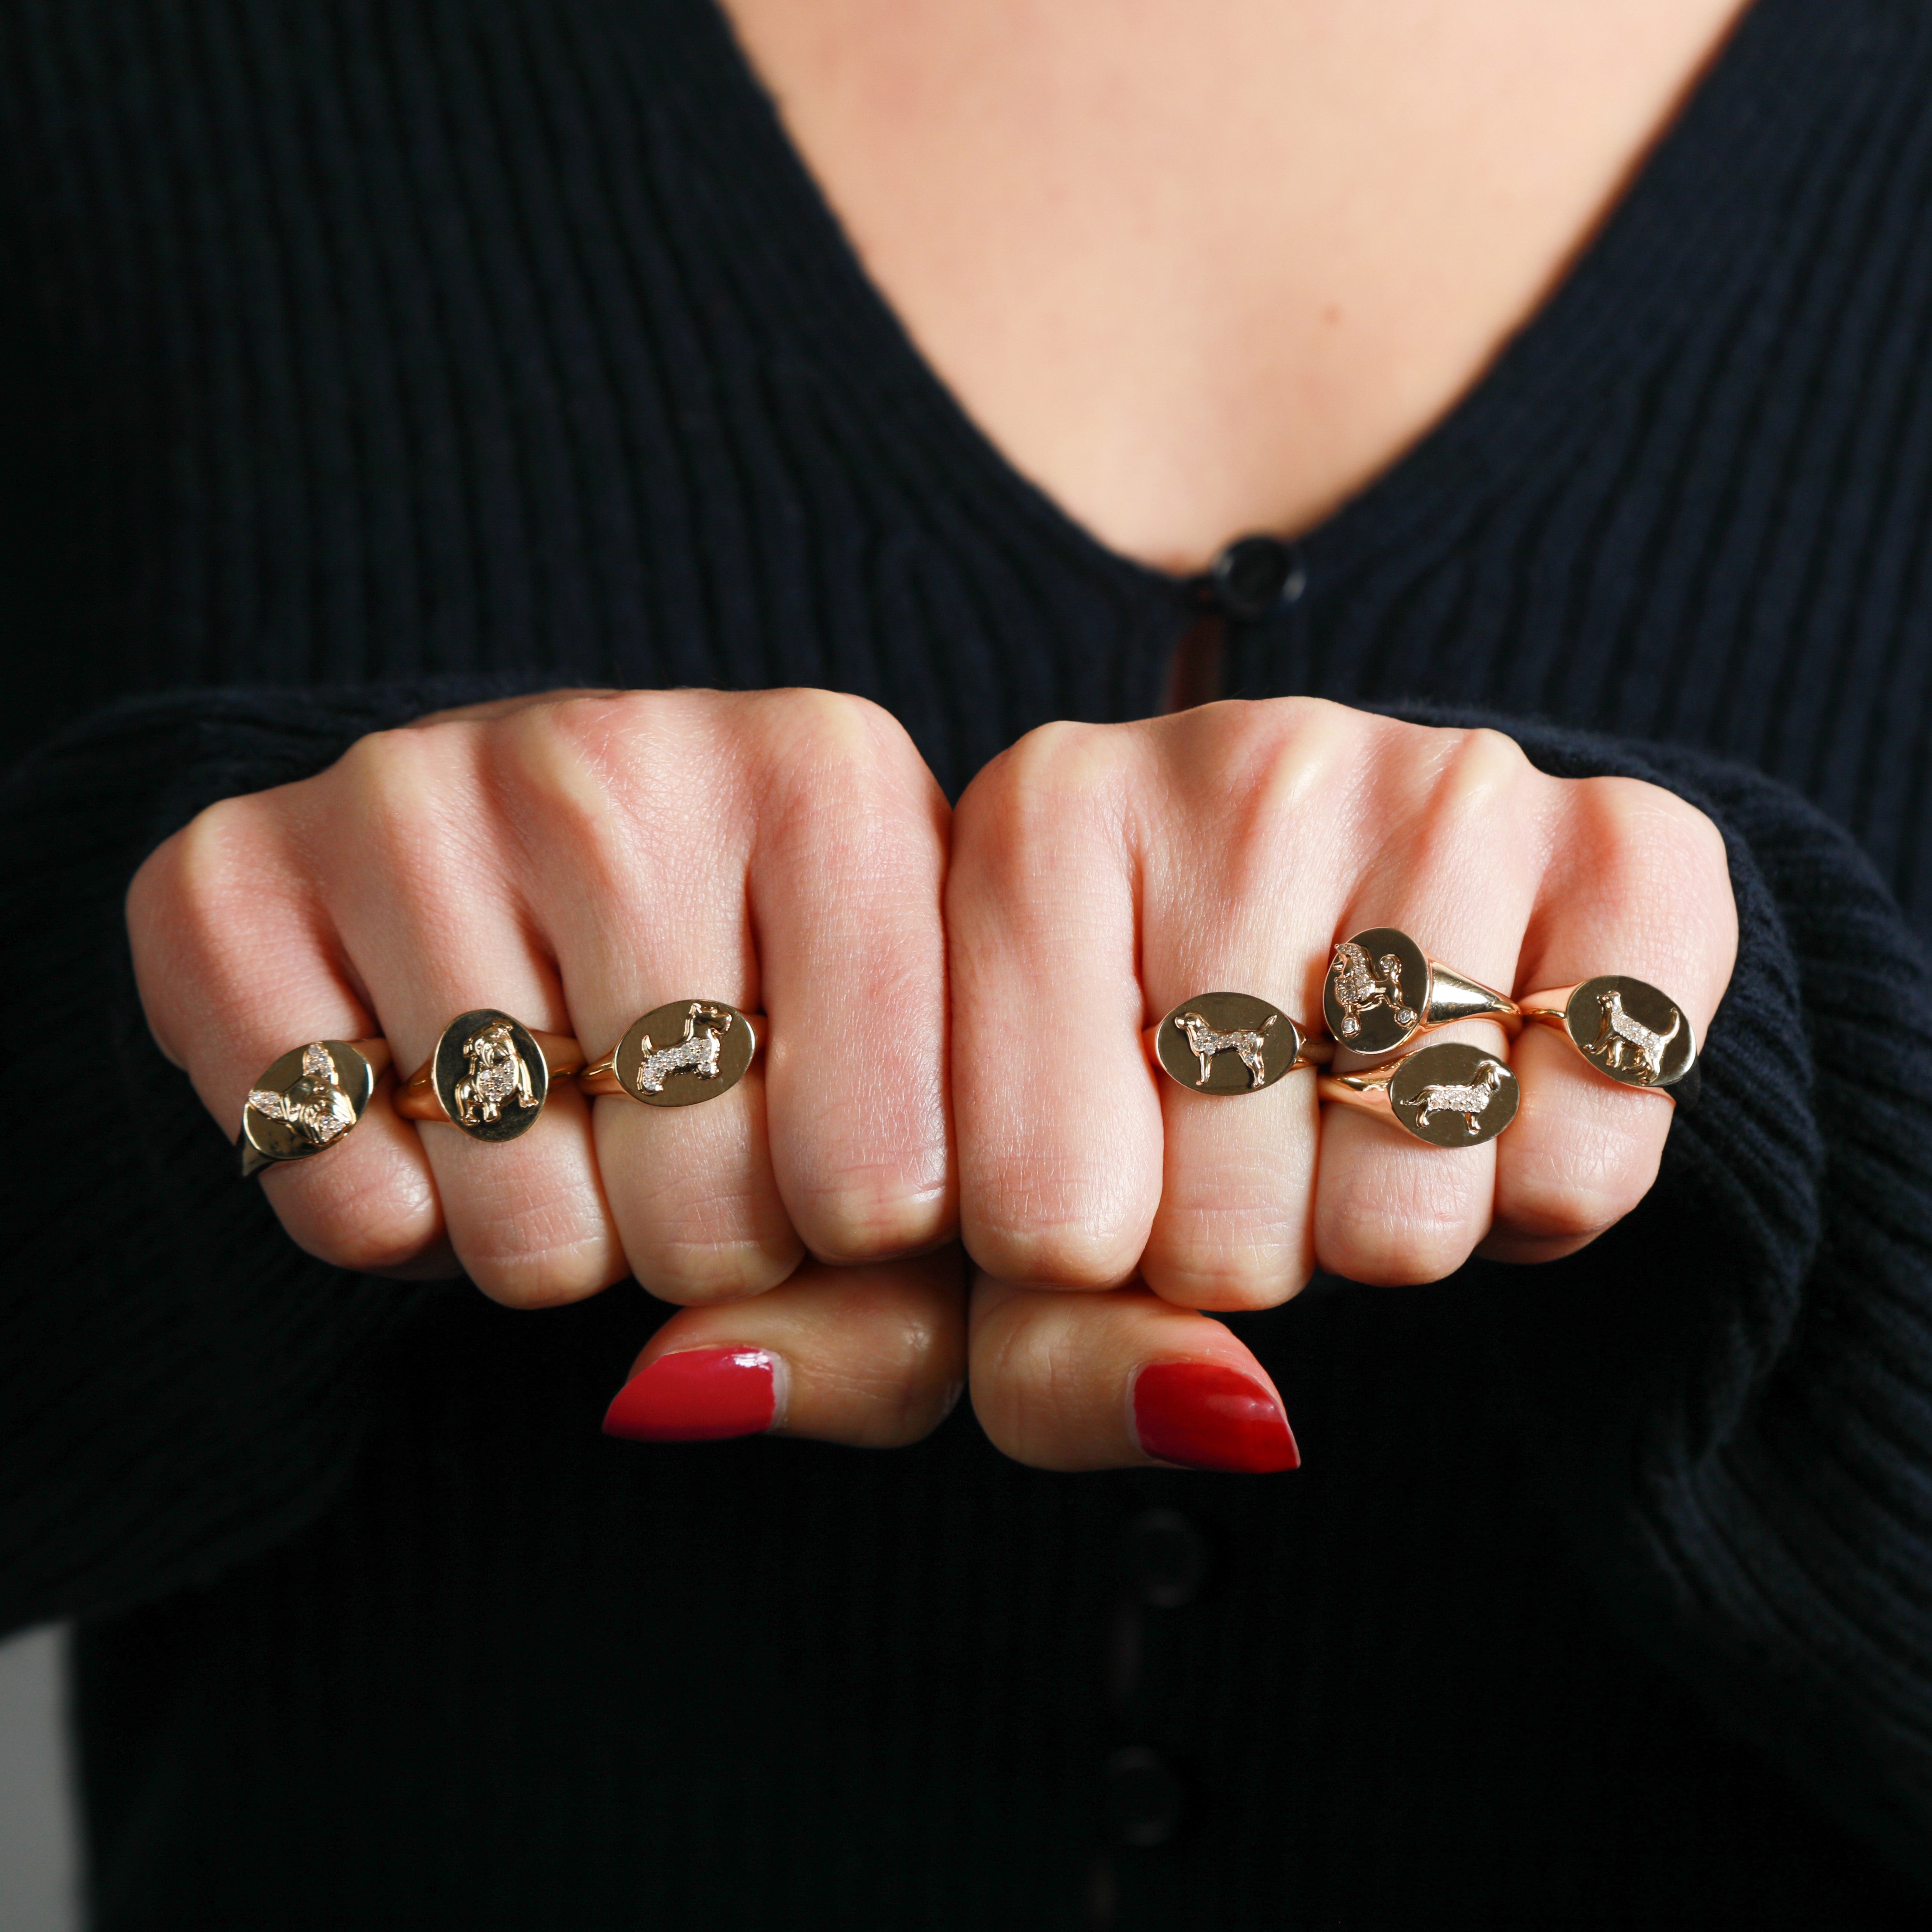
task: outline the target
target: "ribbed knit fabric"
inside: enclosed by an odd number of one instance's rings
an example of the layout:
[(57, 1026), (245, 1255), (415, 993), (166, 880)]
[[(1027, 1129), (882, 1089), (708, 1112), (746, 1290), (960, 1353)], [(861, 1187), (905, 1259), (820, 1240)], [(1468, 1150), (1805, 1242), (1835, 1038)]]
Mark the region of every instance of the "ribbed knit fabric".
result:
[[(892, 706), (951, 789), (1031, 724), (1153, 710), (1189, 610), (1185, 587), (1105, 551), (1024, 483), (955, 408), (868, 286), (705, 0), (8, 0), (0, 27), (0, 420), (12, 506), (0, 525), (19, 770), (0, 802), (0, 970), (10, 1014), (8, 1280), (0, 1298), (0, 1624), (74, 1614), (98, 1924), (1133, 1928), (1922, 1924), (1932, 1864), (1932, 14), (1905, 0), (1762, 0), (1601, 238), (1478, 390), (1407, 460), (1302, 544), (1304, 594), (1231, 639), (1230, 682), (1498, 723), (1550, 770), (1646, 776), (1694, 799), (1725, 830), (1743, 926), (1738, 976), (1708, 1039), (1703, 1106), (1676, 1122), (1658, 1188), (1622, 1228), (1573, 1262), (1394, 1292), (1328, 1282), (1240, 1327), (1280, 1383), (1307, 1460), (1287, 1478), (1042, 1475), (998, 1458), (964, 1411), (919, 1449), (879, 1457), (778, 1441), (649, 1449), (601, 1438), (600, 1412), (659, 1313), (632, 1288), (542, 1316), (341, 1276), (298, 1257), (140, 1019), (119, 902), (142, 854), (202, 803), (316, 771), (364, 731), (466, 697), (573, 682), (836, 685)], [(1123, 1533), (1150, 1506), (1184, 1510), (1212, 1550), (1194, 1601), (1150, 1607), (1120, 1568)], [(1160, 1751), (1186, 1793), (1178, 1834), (1154, 1848), (1120, 1844), (1106, 1807), (1112, 1754)]]

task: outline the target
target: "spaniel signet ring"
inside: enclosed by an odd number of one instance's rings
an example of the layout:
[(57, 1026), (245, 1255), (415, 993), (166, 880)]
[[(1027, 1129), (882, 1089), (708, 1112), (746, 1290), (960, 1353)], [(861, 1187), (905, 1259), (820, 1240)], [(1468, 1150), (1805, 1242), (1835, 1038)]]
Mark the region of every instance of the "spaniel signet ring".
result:
[(659, 1006), (633, 1022), (611, 1054), (584, 1070), (579, 1087), (587, 1094), (623, 1094), (652, 1107), (676, 1108), (716, 1098), (734, 1087), (748, 1069), (759, 1042), (752, 1018), (727, 1003), (688, 999)]
[(310, 1042), (283, 1054), (264, 1071), (250, 1090), (243, 1112), (241, 1132), (241, 1173), (249, 1178), (272, 1166), (308, 1159), (340, 1144), (360, 1120), (392, 1057), (387, 1041), (375, 1038), (351, 1042), (330, 1040)]
[(1292, 1017), (1256, 996), (1220, 991), (1196, 995), (1173, 1009), (1146, 1037), (1156, 1063), (1175, 1082), (1192, 1091), (1222, 1096), (1252, 1093), (1278, 1082), (1289, 1072), (1317, 1064), (1322, 1048), (1308, 1041)]
[(395, 1102), (398, 1114), (416, 1120), (445, 1120), (479, 1142), (501, 1144), (516, 1138), (534, 1125), (544, 1108), (552, 1078), (574, 1072), (584, 1064), (581, 1048), (570, 1036), (537, 1032), (496, 1010), (477, 1010), (460, 1015), (445, 1028), (430, 1057), (402, 1088)]
[(1694, 1105), (1701, 1084), (1698, 1044), (1690, 1019), (1667, 994), (1647, 982), (1626, 975), (1604, 975), (1567, 988), (1532, 994), (1520, 1004), (1524, 1018), (1562, 1033), (1585, 1060), (1601, 1074), (1624, 1085), (1670, 1093), (1681, 1105)]

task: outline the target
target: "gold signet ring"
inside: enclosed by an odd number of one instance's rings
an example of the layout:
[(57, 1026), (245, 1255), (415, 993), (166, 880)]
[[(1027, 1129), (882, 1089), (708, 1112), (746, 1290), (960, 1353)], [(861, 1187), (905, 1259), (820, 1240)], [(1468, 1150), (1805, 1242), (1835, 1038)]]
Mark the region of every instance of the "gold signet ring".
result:
[(1694, 1105), (1701, 1083), (1697, 1044), (1691, 1022), (1675, 1002), (1656, 987), (1628, 975), (1596, 976), (1572, 987), (1534, 994), (1520, 1003), (1524, 1017), (1561, 1032), (1589, 1064), (1608, 1077), (1626, 1085), (1666, 1091), (1682, 1105)]
[(1424, 1047), (1394, 1060), (1357, 1072), (1323, 1074), (1317, 1082), (1320, 1098), (1377, 1114), (1434, 1148), (1454, 1148), (1476, 1147), (1496, 1138), (1514, 1119), (1520, 1100), (1520, 1086), (1511, 1070), (1496, 1057), (1466, 1043), (1450, 1042)]
[(611, 1054), (584, 1070), (580, 1087), (587, 1094), (625, 1094), (646, 1105), (662, 1108), (683, 1107), (716, 1098), (736, 1084), (748, 1069), (757, 1048), (758, 1037), (752, 1019), (736, 1008), (722, 1002), (690, 999), (658, 1007), (634, 1022)]
[(250, 1178), (272, 1165), (307, 1159), (339, 1144), (358, 1125), (392, 1057), (387, 1041), (376, 1038), (351, 1042), (330, 1040), (310, 1042), (284, 1052), (266, 1070), (250, 1092), (242, 1120), (241, 1172)]
[(584, 1064), (581, 1048), (570, 1036), (533, 1031), (502, 1011), (478, 1009), (460, 1016), (445, 1028), (430, 1057), (402, 1087), (394, 1102), (399, 1115), (417, 1120), (446, 1120), (476, 1140), (499, 1144), (516, 1138), (534, 1124), (546, 1102), (550, 1079), (574, 1072)]
[(1308, 1042), (1294, 1019), (1263, 1000), (1241, 993), (1221, 992), (1198, 994), (1177, 1006), (1145, 1036), (1156, 1063), (1174, 1082), (1192, 1091), (1223, 1096), (1251, 1093), (1274, 1083), (1297, 1067), (1312, 1066), (1327, 1054), (1323, 1045)]
[(1337, 1044), (1365, 1056), (1385, 1053), (1402, 1047), (1419, 1033), (1463, 1019), (1486, 1016), (1513, 1025), (1520, 1021), (1520, 1008), (1510, 998), (1426, 956), (1414, 940), (1395, 928), (1366, 929), (1336, 945), (1323, 989), (1324, 1018)]

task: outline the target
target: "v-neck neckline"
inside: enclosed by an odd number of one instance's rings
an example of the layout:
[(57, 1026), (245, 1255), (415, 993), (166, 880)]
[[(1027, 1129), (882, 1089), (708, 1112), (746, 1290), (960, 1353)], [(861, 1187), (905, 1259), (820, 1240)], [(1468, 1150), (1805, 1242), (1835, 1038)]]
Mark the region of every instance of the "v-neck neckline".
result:
[[(1830, 13), (1804, 0), (1754, 0), (1564, 278), (1462, 395), (1408, 449), (1327, 517), (1293, 537), (1309, 565), (1312, 588), (1340, 574), (1353, 574), (1391, 544), (1446, 541), (1501, 484), (1533, 461), (1559, 462), (1600, 410), (1632, 392), (1688, 324), (1725, 297), (1739, 262), (1759, 257), (1739, 237), (1766, 232), (1784, 211), (1796, 170), (1829, 131), (1814, 125), (1820, 104), (1834, 98), (1820, 68), (1857, 56), (1856, 33), (1830, 32)], [(863, 370), (866, 382), (896, 421), (945, 454), (948, 473), (1001, 515), (1020, 517), (1059, 554), (1118, 592), (1177, 598), (1190, 580), (1138, 560), (1107, 544), (1021, 470), (966, 409), (924, 354), (862, 260), (716, 0), (704, 0), (721, 68), (706, 77), (742, 99), (746, 112), (728, 118), (765, 145), (768, 182), (779, 212), (815, 244), (814, 268), (838, 341), (826, 346)]]

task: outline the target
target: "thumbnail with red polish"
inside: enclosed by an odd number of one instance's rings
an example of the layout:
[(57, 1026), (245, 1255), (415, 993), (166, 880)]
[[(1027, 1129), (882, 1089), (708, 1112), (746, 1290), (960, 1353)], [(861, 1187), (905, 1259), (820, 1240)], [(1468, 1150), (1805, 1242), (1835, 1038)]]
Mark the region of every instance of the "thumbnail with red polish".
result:
[(1133, 1408), (1136, 1430), (1144, 1452), (1157, 1460), (1200, 1469), (1232, 1472), (1265, 1473), (1292, 1469), (1300, 1464), (1298, 1450), (1281, 1405), (1266, 1385), (1250, 1375), (1221, 1364), (1196, 1361), (1172, 1361), (1150, 1364), (1141, 1371), (1133, 1388)]
[(718, 1440), (764, 1432), (774, 1420), (776, 1395), (774, 1357), (764, 1349), (715, 1347), (686, 1350), (661, 1356), (627, 1382), (611, 1403), (602, 1424), (604, 1433), (634, 1440), (664, 1442)]

